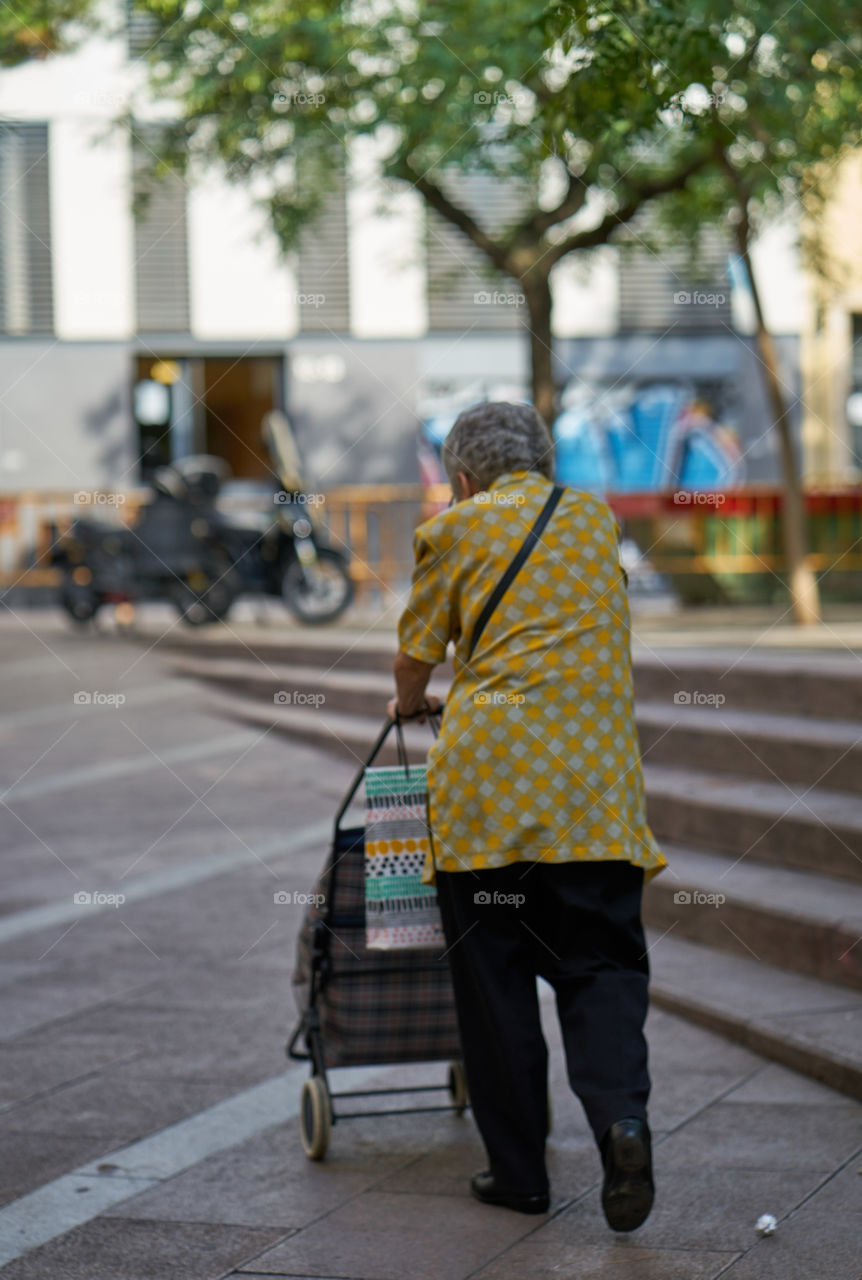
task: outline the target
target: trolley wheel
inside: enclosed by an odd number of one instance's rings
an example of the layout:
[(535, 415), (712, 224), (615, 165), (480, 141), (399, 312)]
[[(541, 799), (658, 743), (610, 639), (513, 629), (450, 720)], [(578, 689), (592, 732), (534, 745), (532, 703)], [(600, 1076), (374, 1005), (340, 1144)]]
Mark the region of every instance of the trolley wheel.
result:
[(303, 1082), (300, 1101), (300, 1131), (303, 1148), (307, 1157), (312, 1160), (321, 1160), (325, 1155), (328, 1148), (331, 1125), (331, 1105), (329, 1093), (325, 1082), (320, 1076), (312, 1076)]
[(448, 1091), (457, 1115), (463, 1114), (469, 1102), (469, 1094), (466, 1074), (463, 1062), (456, 1060), (449, 1063), (448, 1076)]

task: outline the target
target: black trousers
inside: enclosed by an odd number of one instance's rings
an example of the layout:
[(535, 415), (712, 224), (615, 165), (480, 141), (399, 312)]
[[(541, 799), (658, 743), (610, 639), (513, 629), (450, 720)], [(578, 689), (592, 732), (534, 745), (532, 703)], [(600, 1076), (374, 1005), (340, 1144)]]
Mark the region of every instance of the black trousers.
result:
[(611, 1123), (628, 1116), (645, 1119), (650, 1085), (643, 1027), (647, 1011), (649, 968), (640, 914), (643, 872), (628, 862), (518, 863), (495, 869), (437, 874), (438, 896), (449, 952), (459, 1026), (473, 1112), (488, 1153), (490, 1169), (503, 1189), (526, 1193), (543, 1192), (548, 1186), (544, 1155), (547, 1120), (547, 1048), (541, 1029), (536, 978), (542, 975), (554, 988), (571, 1087), (582, 1103), (598, 1143)]

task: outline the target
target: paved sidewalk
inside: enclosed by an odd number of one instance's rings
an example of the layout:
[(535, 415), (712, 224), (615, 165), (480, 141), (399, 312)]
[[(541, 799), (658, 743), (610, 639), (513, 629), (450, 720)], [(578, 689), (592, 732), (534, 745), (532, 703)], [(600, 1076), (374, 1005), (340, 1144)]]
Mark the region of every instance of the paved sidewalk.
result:
[[(466, 1180), (483, 1158), (470, 1115), (355, 1120), (336, 1125), (327, 1161), (312, 1166), (302, 1155), (295, 1112), (304, 1067), (286, 1067), (282, 1047), (294, 1013), (288, 980), (302, 908), (291, 897), (309, 889), (325, 854), (327, 825), (353, 765), (214, 716), (200, 687), (169, 676), (159, 655), (111, 636), (79, 637), (32, 614), (0, 624), (4, 687), (0, 740), (6, 807), (0, 815), (4, 893), (0, 930), (0, 1252), (3, 1280), (215, 1280), (224, 1276), (375, 1280), (551, 1280), (707, 1280), (861, 1280), (862, 1267), (862, 1106), (663, 1012), (650, 1015), (658, 1201), (649, 1223), (629, 1237), (614, 1237), (604, 1225), (598, 1201), (599, 1161), (579, 1107), (567, 1090), (551, 1006), (547, 1006), (555, 1115), (549, 1157), (554, 1199), (549, 1217), (529, 1218), (473, 1203)], [(441, 1065), (358, 1073), (364, 1083), (442, 1081)], [(775, 1237), (759, 1240), (753, 1224), (766, 1211), (780, 1219)]]

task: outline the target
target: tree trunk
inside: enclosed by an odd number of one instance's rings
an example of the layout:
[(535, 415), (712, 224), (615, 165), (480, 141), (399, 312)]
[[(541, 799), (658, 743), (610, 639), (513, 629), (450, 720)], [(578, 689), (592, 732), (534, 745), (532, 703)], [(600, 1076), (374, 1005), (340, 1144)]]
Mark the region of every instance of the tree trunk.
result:
[(736, 237), (740, 255), (744, 263), (754, 306), (757, 349), (763, 367), (768, 399), (775, 429), (778, 435), (784, 490), (782, 518), (782, 533), (788, 584), (795, 622), (802, 624), (815, 624), (821, 621), (819, 591), (814, 572), (807, 563), (808, 541), (806, 515), (798, 465), (774, 341), (766, 325), (760, 296), (750, 257), (750, 227), (746, 200), (739, 198), (740, 219), (736, 227)]
[(551, 330), (552, 298), (549, 280), (545, 274), (521, 281), (524, 290), (528, 313), (531, 371), (531, 387), (533, 404), (551, 432), (556, 414), (556, 393), (552, 369), (552, 335)]

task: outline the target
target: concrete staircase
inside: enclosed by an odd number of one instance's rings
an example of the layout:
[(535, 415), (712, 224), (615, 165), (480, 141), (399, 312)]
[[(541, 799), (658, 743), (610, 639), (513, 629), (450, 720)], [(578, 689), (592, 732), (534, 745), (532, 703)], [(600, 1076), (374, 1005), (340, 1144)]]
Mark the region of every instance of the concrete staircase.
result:
[[(653, 1001), (856, 1097), (862, 1098), (862, 660), (851, 655), (635, 649), (637, 711), (651, 824), (671, 864), (646, 890), (644, 912), (650, 930)], [(387, 634), (306, 633), (248, 642), (211, 632), (207, 639), (173, 636), (163, 647), (177, 672), (207, 682), (228, 714), (323, 746), (360, 761), (379, 731), (387, 698), (392, 694), (391, 664), (394, 642)], [(427, 749), (427, 729), (410, 728), (411, 753)], [(450, 674), (443, 668), (433, 691), (443, 694)]]

